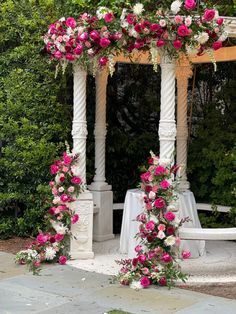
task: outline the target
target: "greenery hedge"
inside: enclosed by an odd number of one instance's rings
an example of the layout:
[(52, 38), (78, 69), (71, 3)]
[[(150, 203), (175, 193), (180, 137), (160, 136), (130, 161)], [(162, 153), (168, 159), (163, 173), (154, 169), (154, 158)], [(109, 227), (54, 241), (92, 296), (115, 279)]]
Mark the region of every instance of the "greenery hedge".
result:
[[(43, 217), (49, 203), (47, 183), (50, 179), (49, 164), (63, 152), (65, 139), (71, 144), (72, 100), (72, 76), (69, 66), (65, 75), (54, 78), (55, 66), (49, 63), (43, 49), (42, 35), (47, 31), (47, 25), (62, 16), (75, 15), (82, 10), (101, 5), (112, 5), (120, 9), (126, 3), (136, 1), (105, 1), (75, 0), (71, 1), (35, 0), (0, 0), (0, 141), (1, 145), (0, 170), (0, 237), (7, 237), (16, 234), (21, 236), (34, 235), (43, 227)], [(226, 205), (236, 206), (235, 189), (236, 146), (235, 139), (235, 102), (236, 68), (235, 63), (218, 65), (218, 72), (214, 73), (211, 65), (199, 67), (197, 71), (196, 95), (193, 110), (193, 126), (189, 154), (189, 176), (192, 188), (198, 200)], [(160, 73), (154, 73), (151, 66), (119, 65), (113, 78), (109, 78), (107, 119), (109, 126), (107, 140), (107, 181), (112, 184), (116, 201), (122, 202), (127, 188), (135, 187), (138, 181), (138, 168), (144, 161), (150, 149), (158, 153), (158, 131), (160, 86)], [(93, 77), (88, 77), (88, 124), (89, 132), (87, 150), (88, 162), (88, 182), (91, 181), (94, 171), (94, 141), (93, 136), (95, 87)], [(233, 225), (233, 219), (229, 217), (229, 222)]]

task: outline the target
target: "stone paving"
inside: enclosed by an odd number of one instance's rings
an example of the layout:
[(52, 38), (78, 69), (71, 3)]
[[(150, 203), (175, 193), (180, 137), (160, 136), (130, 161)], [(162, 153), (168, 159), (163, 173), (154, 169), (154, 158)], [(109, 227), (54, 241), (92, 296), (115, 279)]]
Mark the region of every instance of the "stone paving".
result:
[(137, 292), (127, 287), (122, 287), (117, 284), (110, 284), (110, 276), (94, 272), (90, 272), (70, 266), (55, 266), (45, 267), (42, 272), (41, 276), (34, 276), (26, 271), (25, 266), (14, 265), (14, 256), (10, 254), (0, 252), (0, 314), (26, 314), (30, 313), (55, 314), (103, 314), (113, 309), (120, 309), (135, 314), (142, 314), (146, 313), (157, 314), (169, 314), (173, 313), (180, 314), (217, 313), (236, 314), (236, 300), (231, 300), (179, 289), (155, 288), (144, 289)]

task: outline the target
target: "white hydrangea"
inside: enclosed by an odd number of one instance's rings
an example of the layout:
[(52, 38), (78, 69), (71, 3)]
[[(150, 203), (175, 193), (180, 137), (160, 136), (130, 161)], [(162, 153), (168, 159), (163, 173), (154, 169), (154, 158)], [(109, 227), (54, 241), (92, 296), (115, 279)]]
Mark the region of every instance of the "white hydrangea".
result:
[(171, 11), (175, 14), (177, 14), (179, 12), (182, 5), (182, 1), (178, 0), (174, 1), (171, 5)]
[(55, 258), (56, 254), (56, 252), (54, 248), (52, 247), (47, 247), (45, 251), (45, 259), (48, 260), (53, 260)]
[(204, 32), (200, 33), (201, 34), (195, 36), (196, 41), (200, 44), (204, 44), (205, 43), (209, 40), (209, 36), (207, 32)]
[(139, 3), (138, 3), (134, 5), (133, 10), (134, 14), (139, 15), (144, 11), (144, 7), (143, 4)]
[(169, 236), (165, 239), (164, 244), (165, 242), (165, 245), (169, 246), (173, 246), (175, 244), (176, 238), (172, 235), (170, 236)]
[(142, 289), (143, 287), (140, 282), (141, 281), (132, 281), (131, 285), (130, 283), (130, 288), (136, 290), (136, 291)]

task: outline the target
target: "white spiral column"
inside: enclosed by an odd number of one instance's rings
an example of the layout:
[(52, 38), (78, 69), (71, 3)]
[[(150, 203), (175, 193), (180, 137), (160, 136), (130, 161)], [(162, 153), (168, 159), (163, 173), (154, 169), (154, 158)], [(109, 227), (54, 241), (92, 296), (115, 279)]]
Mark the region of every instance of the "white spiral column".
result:
[(106, 135), (107, 131), (106, 126), (106, 95), (107, 89), (108, 73), (107, 68), (97, 73), (96, 78), (96, 106), (95, 129), (94, 133), (95, 137), (95, 175), (92, 183), (89, 187), (90, 191), (92, 191), (95, 205), (98, 209), (98, 213), (94, 214), (94, 233), (93, 237), (95, 241), (102, 241), (114, 238), (113, 231), (113, 193), (111, 190), (111, 186), (106, 183), (105, 172), (105, 151)]
[(192, 70), (189, 62), (183, 62), (182, 60), (176, 68), (177, 88), (177, 163), (180, 167), (180, 190), (185, 191), (189, 189), (190, 185), (187, 179), (186, 169), (187, 165), (187, 149), (188, 131), (187, 116), (187, 112), (188, 98), (187, 100), (188, 92), (188, 81), (192, 74)]
[[(77, 65), (74, 65), (74, 97), (73, 102), (74, 106), (73, 111), (73, 124), (72, 128), (73, 146), (73, 154), (79, 154), (79, 161), (77, 167), (76, 175), (80, 176), (85, 184), (86, 182), (86, 147), (87, 131), (86, 108), (86, 86), (87, 72)], [(71, 229), (70, 254), (72, 259), (87, 259), (95, 257), (92, 248), (93, 222), (93, 198), (92, 193), (87, 190), (80, 194), (78, 199), (70, 204), (71, 208), (79, 215), (79, 222), (75, 224), (72, 224)]]
[(174, 158), (175, 144), (176, 133), (175, 112), (175, 61), (171, 59), (168, 55), (164, 54), (161, 57), (161, 100), (160, 117), (159, 130), (160, 152), (160, 161), (166, 163), (173, 162)]

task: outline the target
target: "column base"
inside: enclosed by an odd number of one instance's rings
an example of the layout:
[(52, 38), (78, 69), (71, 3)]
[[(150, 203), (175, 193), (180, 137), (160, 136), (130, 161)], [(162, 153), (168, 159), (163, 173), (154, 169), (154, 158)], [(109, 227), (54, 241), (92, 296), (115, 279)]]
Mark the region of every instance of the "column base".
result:
[(94, 252), (70, 252), (71, 258), (71, 260), (80, 259), (93, 259), (94, 257)]
[(111, 185), (107, 185), (109, 184), (105, 182), (92, 182), (91, 185), (88, 186), (89, 190), (92, 191), (111, 191), (112, 187)]
[(113, 239), (115, 238), (115, 235), (114, 234), (98, 235), (94, 234), (93, 236), (93, 240), (96, 242), (101, 242)]

